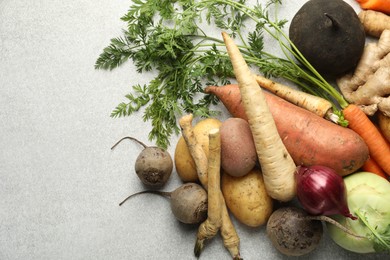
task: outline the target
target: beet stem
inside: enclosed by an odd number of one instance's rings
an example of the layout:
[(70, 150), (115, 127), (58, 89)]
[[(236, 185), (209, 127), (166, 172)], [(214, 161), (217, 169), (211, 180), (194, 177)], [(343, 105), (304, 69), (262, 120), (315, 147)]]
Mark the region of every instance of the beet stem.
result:
[(145, 148), (149, 147), (148, 146), (142, 142), (135, 138), (131, 137), (124, 137), (121, 139), (111, 147), (111, 151), (112, 150), (121, 142), (125, 139), (129, 139), (135, 141), (141, 145)]
[(358, 239), (363, 239), (367, 237), (357, 235), (350, 230), (344, 226), (340, 224), (340, 223), (329, 217), (322, 215), (320, 216), (306, 216), (305, 218), (309, 220), (315, 220), (324, 221), (334, 225), (339, 228), (346, 233)]
[(126, 198), (120, 203), (119, 202), (119, 206), (120, 206), (128, 200), (133, 197), (137, 195), (148, 193), (155, 194), (169, 198), (171, 198), (171, 192), (158, 191), (152, 190), (144, 190), (146, 191), (142, 191), (131, 195)]

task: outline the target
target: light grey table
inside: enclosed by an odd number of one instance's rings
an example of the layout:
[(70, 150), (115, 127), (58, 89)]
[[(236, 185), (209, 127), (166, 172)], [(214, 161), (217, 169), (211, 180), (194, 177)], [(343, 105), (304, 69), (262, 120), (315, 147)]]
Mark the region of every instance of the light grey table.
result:
[[(104, 47), (108, 45), (110, 39), (120, 35), (125, 25), (119, 18), (126, 12), (132, 1), (108, 0), (45, 0), (0, 0), (0, 148), (0, 260), (103, 259), (196, 259), (192, 254), (197, 228), (178, 223), (171, 214), (168, 201), (164, 198), (148, 195), (136, 198), (121, 207), (117, 204), (127, 195), (143, 189), (133, 169), (134, 162), (141, 147), (126, 141), (111, 152), (110, 147), (123, 136), (132, 135), (149, 144), (147, 137), (151, 125), (143, 122), (141, 112), (129, 118), (113, 119), (108, 115), (135, 83), (147, 83), (152, 75), (138, 75), (130, 62), (111, 72), (94, 70), (94, 63)], [(276, 251), (265, 236), (264, 227), (254, 229), (246, 227), (234, 220), (241, 239), (241, 251), (244, 259), (286, 259)], [(325, 236), (317, 250), (301, 259), (358, 259), (359, 255), (350, 253), (340, 248)], [(206, 245), (200, 259), (231, 259), (218, 236)], [(286, 2), (281, 13), (289, 20), (304, 1), (292, 0)], [(181, 183), (174, 172), (165, 190), (173, 190)], [(174, 145), (168, 149), (173, 156)], [(176, 135), (172, 140), (173, 145), (177, 139)]]

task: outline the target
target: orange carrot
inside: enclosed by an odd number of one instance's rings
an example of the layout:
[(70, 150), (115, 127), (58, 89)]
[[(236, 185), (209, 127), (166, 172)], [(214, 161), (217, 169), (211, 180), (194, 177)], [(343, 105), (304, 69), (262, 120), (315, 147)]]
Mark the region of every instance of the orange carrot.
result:
[(363, 172), (364, 171), (373, 173), (386, 179), (387, 179), (387, 177), (385, 173), (376, 162), (375, 160), (370, 157), (365, 163), (362, 167)]
[(386, 173), (390, 176), (390, 147), (385, 139), (378, 129), (362, 110), (357, 106), (353, 104), (349, 104), (348, 106), (343, 109), (344, 117), (349, 123), (348, 127), (350, 128), (360, 135), (366, 143), (369, 149), (370, 155)]
[(372, 10), (390, 14), (390, 5), (389, 0), (356, 0), (360, 5), (362, 9)]

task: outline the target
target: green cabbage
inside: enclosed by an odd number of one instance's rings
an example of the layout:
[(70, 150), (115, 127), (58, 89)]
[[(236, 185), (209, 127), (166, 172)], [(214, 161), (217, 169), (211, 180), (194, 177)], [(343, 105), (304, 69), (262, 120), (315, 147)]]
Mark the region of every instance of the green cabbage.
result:
[(348, 234), (331, 224), (327, 224), (328, 233), (335, 243), (344, 248), (350, 251), (361, 253), (383, 252), (384, 251), (390, 252), (390, 182), (381, 177), (371, 173), (365, 172), (360, 172), (348, 176), (344, 178), (347, 191), (347, 199), (349, 208), (351, 213), (359, 218), (357, 220), (353, 220), (340, 215), (333, 216), (334, 219), (349, 229), (355, 234), (364, 238), (355, 237)]

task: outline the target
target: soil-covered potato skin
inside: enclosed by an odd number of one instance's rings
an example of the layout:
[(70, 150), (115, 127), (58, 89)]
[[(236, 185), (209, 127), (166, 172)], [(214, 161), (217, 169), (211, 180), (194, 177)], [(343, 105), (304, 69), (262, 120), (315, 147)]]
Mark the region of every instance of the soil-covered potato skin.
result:
[(298, 49), (313, 66), (321, 73), (331, 76), (336, 76), (341, 75), (355, 68), (363, 52), (366, 37), (364, 29), (354, 9), (347, 3), (341, 0), (310, 0), (304, 4), (292, 19), (289, 30), (289, 37)]
[(304, 219), (307, 213), (301, 209), (293, 207), (284, 207), (286, 208), (281, 208), (273, 212), (268, 221), (266, 230), (267, 234), (275, 248), (285, 255), (292, 256), (300, 256), (308, 253), (314, 250), (318, 245), (322, 237), (323, 231), (322, 221)]

